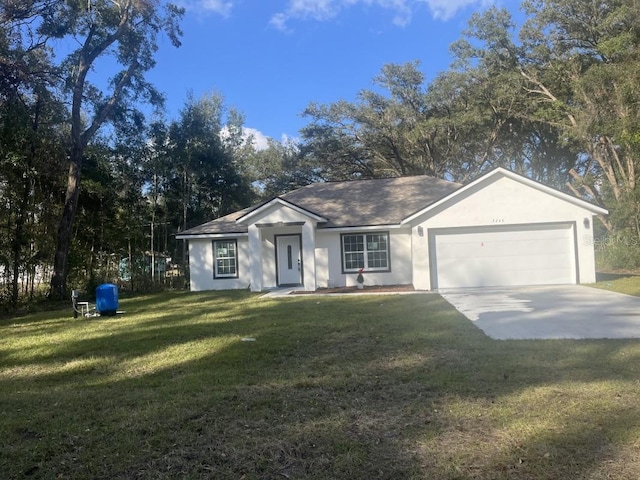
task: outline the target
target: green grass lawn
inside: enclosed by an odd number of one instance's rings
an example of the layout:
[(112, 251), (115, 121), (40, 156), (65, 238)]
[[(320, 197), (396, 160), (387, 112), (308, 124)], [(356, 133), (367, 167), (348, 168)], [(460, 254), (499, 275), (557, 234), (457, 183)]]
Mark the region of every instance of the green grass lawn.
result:
[(599, 281), (593, 285), (595, 287), (627, 294), (629, 295), (640, 296), (640, 275), (634, 274), (633, 275), (613, 274), (608, 275), (603, 274), (604, 279)]
[(491, 341), (436, 294), (396, 296), (301, 297), (267, 300), (246, 292), (167, 293), (120, 301), (126, 314), (118, 317), (74, 320), (67, 312), (53, 312), (0, 321), (0, 478), (83, 478), (348, 479), (640, 479), (640, 341)]

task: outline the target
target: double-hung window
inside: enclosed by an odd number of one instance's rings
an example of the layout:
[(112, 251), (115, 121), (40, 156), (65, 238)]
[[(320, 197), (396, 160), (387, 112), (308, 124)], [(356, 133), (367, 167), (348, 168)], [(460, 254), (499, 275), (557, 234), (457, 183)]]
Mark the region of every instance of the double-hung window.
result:
[(234, 278), (238, 277), (238, 267), (237, 244), (237, 240), (218, 240), (213, 242), (214, 258), (214, 278)]
[(390, 271), (389, 250), (389, 237), (387, 232), (378, 233), (360, 234), (343, 234), (342, 238), (343, 268), (344, 272), (356, 272), (361, 269), (365, 271)]

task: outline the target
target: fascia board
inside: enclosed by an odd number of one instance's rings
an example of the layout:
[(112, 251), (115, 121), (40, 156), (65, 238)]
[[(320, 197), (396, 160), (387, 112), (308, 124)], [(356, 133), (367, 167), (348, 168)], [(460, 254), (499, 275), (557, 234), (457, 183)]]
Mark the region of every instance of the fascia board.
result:
[(350, 226), (318, 228), (317, 231), (318, 233), (327, 232), (350, 232), (369, 231), (392, 230), (400, 229), (407, 227), (401, 225), (395, 224), (389, 224), (385, 225)]
[(251, 223), (250, 220), (272, 206), (278, 204), (291, 209), (299, 213), (308, 217), (317, 222), (328, 222), (328, 219), (307, 210), (293, 203), (287, 201), (279, 197), (277, 197), (267, 202), (243, 216), (237, 219), (235, 223), (247, 224)]
[(180, 240), (203, 239), (231, 238), (235, 238), (248, 237), (248, 232), (239, 232), (237, 233), (224, 233), (210, 234), (202, 233), (204, 234), (182, 235), (176, 235), (176, 239)]

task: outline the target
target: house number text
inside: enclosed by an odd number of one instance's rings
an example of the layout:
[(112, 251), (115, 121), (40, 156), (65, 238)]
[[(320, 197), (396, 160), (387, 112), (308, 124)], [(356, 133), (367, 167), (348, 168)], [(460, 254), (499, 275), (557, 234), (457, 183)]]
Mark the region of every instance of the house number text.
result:
[(492, 223), (496, 224), (497, 223), (504, 223), (504, 219), (502, 218), (493, 218), (492, 221)]

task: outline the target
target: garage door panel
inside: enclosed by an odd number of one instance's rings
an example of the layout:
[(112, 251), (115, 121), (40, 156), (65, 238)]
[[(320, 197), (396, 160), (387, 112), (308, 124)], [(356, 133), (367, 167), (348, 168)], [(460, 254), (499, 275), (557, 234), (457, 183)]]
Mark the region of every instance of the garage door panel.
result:
[[(485, 269), (490, 268), (497, 271), (511, 272), (516, 271), (529, 271), (553, 269), (559, 269), (564, 271), (571, 266), (568, 262), (565, 255), (557, 254), (555, 255), (536, 255), (524, 257), (520, 256), (500, 257), (496, 257), (472, 258), (464, 260), (464, 269), (477, 269), (481, 268)], [(461, 260), (454, 258), (439, 260), (438, 267), (455, 269)]]
[(444, 280), (442, 285), (439, 284), (437, 288), (443, 289), (450, 288), (459, 288), (482, 287), (534, 285), (544, 285), (563, 284), (572, 283), (566, 281), (566, 271), (563, 269), (556, 269), (552, 271), (541, 272), (537, 270), (527, 272), (523, 271), (511, 272), (498, 272), (488, 277), (486, 268), (470, 268), (463, 272), (457, 271), (453, 272)]
[(434, 235), (432, 245), (436, 268), (435, 285), (439, 288), (453, 288), (483, 286), (502, 286), (575, 283), (575, 261), (572, 223), (549, 226), (524, 228), (511, 226), (497, 227), (486, 227), (475, 229), (462, 229), (448, 230)]
[(537, 255), (544, 256), (555, 253), (562, 255), (566, 255), (566, 239), (557, 240), (553, 242), (546, 240), (544, 244), (539, 241), (515, 241), (511, 242), (503, 241), (492, 241), (485, 239), (485, 242), (468, 242), (458, 243), (454, 245), (439, 245), (438, 258), (460, 258), (461, 254), (468, 254), (472, 253), (477, 257), (517, 257), (522, 255), (522, 252), (528, 252), (529, 255)]

